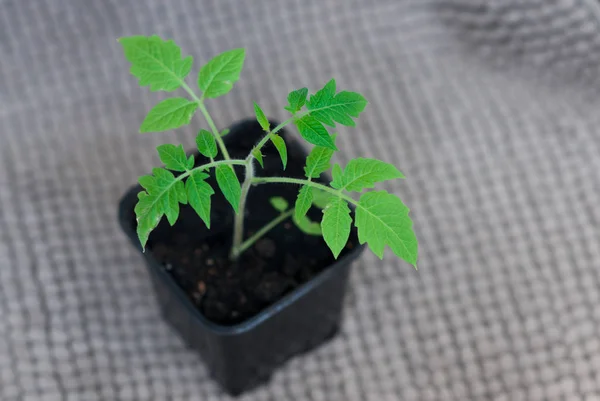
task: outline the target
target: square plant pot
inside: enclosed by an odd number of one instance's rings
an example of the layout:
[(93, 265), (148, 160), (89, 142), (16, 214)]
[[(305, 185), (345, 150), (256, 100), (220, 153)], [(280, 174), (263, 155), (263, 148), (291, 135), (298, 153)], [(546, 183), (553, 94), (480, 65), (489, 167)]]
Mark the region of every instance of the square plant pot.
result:
[[(249, 318), (233, 324), (225, 324), (208, 319), (198, 306), (198, 300), (194, 300), (175, 279), (170, 266), (164, 264), (150, 246), (143, 255), (152, 281), (158, 304), (164, 318), (184, 340), (188, 346), (198, 351), (212, 376), (230, 394), (237, 395), (268, 380), (276, 368), (295, 355), (311, 350), (334, 336), (338, 330), (341, 321), (344, 296), (352, 263), (364, 249), (358, 243), (356, 232), (353, 228), (348, 246), (338, 258), (320, 267), (320, 271), (286, 292), (282, 296)], [(264, 134), (256, 121), (246, 120), (232, 126), (229, 135), (224, 138), (228, 146), (235, 144), (241, 154), (248, 151), (258, 138)], [(135, 247), (141, 251), (137, 236), (134, 209), (141, 186), (134, 186), (122, 198), (119, 208), (119, 220), (124, 231)], [(288, 149), (288, 168), (286, 172), (274, 171), (277, 175), (300, 176), (308, 153), (295, 138), (283, 132)], [(171, 228), (162, 223), (150, 237), (150, 245), (155, 237), (171, 237), (176, 235), (180, 222)], [(265, 171), (275, 170), (274, 162), (280, 163), (274, 149), (265, 148)], [(217, 217), (223, 223), (213, 229), (215, 233), (231, 230), (231, 218)], [(213, 202), (226, 202), (215, 195)], [(251, 190), (260, 193), (262, 185)], [(219, 192), (218, 187), (214, 185), (215, 192)], [(241, 275), (245, 266), (240, 266)], [(180, 218), (185, 220), (185, 212)], [(312, 248), (304, 251), (310, 253)], [(259, 167), (257, 173), (262, 174)]]

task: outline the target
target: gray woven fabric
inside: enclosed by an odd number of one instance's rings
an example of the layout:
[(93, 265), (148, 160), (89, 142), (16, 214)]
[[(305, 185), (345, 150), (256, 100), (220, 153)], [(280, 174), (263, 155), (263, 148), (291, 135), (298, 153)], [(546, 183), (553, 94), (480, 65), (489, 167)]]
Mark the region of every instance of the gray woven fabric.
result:
[(159, 317), (142, 259), (127, 243), (116, 222), (116, 203), (125, 189), (158, 162), (154, 147), (167, 140), (193, 146), (193, 127), (175, 133), (136, 135), (141, 118), (163, 96), (137, 87), (115, 39), (121, 35), (157, 33), (174, 39), (199, 61), (231, 47), (246, 46), (249, 54), (242, 79), (231, 94), (208, 105), (220, 128), (251, 114), (254, 99), (274, 118), (283, 118), (282, 102), (290, 89), (305, 85), (316, 88), (334, 75), (341, 86), (362, 92), (371, 102), (357, 129), (341, 129), (339, 161), (355, 156), (377, 157), (397, 164), (410, 179), (387, 185), (411, 206), (421, 244), (419, 273), (390, 256), (382, 262), (368, 252), (356, 266), (342, 335), (317, 351), (291, 361), (275, 375), (271, 383), (242, 397), (246, 400), (511, 400), (600, 400), (600, 190), (600, 94), (600, 6), (595, 0), (305, 0), (301, 1), (81, 0), (2, 0), (0, 4), (0, 393), (1, 401), (225, 400), (203, 366)]

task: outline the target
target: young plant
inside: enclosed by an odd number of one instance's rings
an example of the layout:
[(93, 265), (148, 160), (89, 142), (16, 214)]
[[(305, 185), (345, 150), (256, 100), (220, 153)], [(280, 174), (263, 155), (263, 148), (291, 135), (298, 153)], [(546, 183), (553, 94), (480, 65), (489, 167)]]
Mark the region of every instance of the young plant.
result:
[[(196, 138), (197, 150), (211, 162), (196, 167), (193, 155), (187, 157), (182, 145), (165, 144), (156, 148), (165, 168), (153, 168), (152, 174), (140, 177), (139, 181), (144, 190), (139, 193), (135, 212), (137, 219), (137, 233), (143, 249), (152, 231), (164, 215), (172, 226), (179, 218), (179, 204), (189, 204), (209, 228), (211, 200), (214, 190), (205, 179), (214, 174), (219, 188), (235, 212), (232, 247), (229, 255), (233, 260), (279, 223), (290, 218), (307, 235), (321, 235), (336, 259), (348, 241), (352, 222), (350, 203), (355, 207), (355, 223), (360, 244), (365, 243), (381, 259), (386, 245), (399, 257), (416, 267), (418, 246), (408, 209), (398, 197), (385, 191), (365, 191), (380, 182), (405, 177), (394, 165), (373, 159), (359, 158), (352, 160), (343, 168), (337, 164), (331, 166), (331, 158), (336, 150), (335, 135), (331, 135), (326, 127), (355, 126), (355, 120), (368, 104), (365, 98), (357, 92), (337, 91), (335, 80), (331, 80), (321, 89), (309, 96), (307, 87), (292, 91), (288, 96), (286, 109), (292, 117), (272, 128), (262, 109), (254, 102), (255, 117), (265, 133), (245, 159), (231, 159), (222, 137), (225, 133), (218, 130), (205, 105), (207, 99), (216, 98), (229, 92), (240, 76), (245, 56), (245, 49), (233, 49), (218, 55), (200, 68), (197, 80), (198, 94), (185, 81), (192, 68), (193, 56), (182, 57), (180, 48), (171, 40), (166, 41), (155, 35), (150, 37), (134, 36), (119, 39), (127, 59), (131, 64), (130, 72), (138, 78), (140, 86), (149, 86), (151, 91), (173, 91), (182, 87), (189, 97), (174, 97), (161, 101), (148, 113), (140, 127), (141, 133), (171, 130), (189, 124), (197, 110), (203, 115), (210, 130), (201, 129)], [(288, 124), (294, 124), (303, 138), (314, 146), (306, 159), (305, 178), (273, 177), (259, 177), (255, 175), (254, 159), (263, 166), (262, 149), (270, 140), (279, 153), (284, 169), (287, 163), (286, 143), (278, 133)], [(281, 214), (249, 238), (243, 239), (244, 213), (247, 196), (252, 186), (272, 183), (286, 183), (300, 187), (294, 207), (290, 207), (285, 199), (278, 197), (271, 199), (271, 206)], [(312, 204), (322, 209), (323, 215), (321, 223), (308, 220), (307, 213)], [(331, 169), (332, 180), (327, 186), (315, 180)], [(236, 165), (244, 167), (244, 178), (241, 184), (232, 168)], [(362, 193), (357, 201), (352, 193)]]

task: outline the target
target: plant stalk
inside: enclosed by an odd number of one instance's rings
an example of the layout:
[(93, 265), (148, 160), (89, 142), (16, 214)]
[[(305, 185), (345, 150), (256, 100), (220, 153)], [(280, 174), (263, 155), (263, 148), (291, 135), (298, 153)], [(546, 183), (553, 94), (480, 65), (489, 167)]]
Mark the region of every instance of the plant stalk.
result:
[[(241, 192), (238, 210), (234, 217), (234, 224), (232, 245), (229, 257), (232, 261), (236, 261), (242, 253), (263, 236), (281, 222), (293, 215), (294, 211), (293, 208), (285, 212), (261, 228), (253, 235), (243, 242), (244, 222), (247, 197), (252, 184), (271, 182), (277, 182), (300, 183), (299, 180), (287, 179), (281, 176), (280, 181), (272, 181), (255, 178), (254, 167), (253, 163), (254, 157), (253, 152), (256, 150), (260, 152), (261, 148), (268, 142), (271, 137), (301, 115), (295, 115), (278, 125), (268, 132), (253, 149), (244, 161), (238, 160), (231, 160), (230, 156), (222, 138), (212, 118), (205, 105), (203, 96), (199, 98), (191, 88), (182, 80), (181, 83), (183, 88), (191, 97), (195, 101), (208, 124), (211, 130), (221, 152), (224, 160), (215, 162), (212, 157), (210, 163), (201, 167), (185, 172), (178, 177), (179, 180), (190, 175), (194, 170), (215, 167), (221, 164), (228, 164), (233, 168), (234, 164), (245, 166), (245, 178), (241, 186)], [(338, 196), (347, 197), (337, 190)], [(306, 184), (315, 184), (306, 180)], [(327, 191), (331, 188), (323, 186)]]
[(281, 214), (277, 217), (265, 225), (253, 235), (242, 243), (237, 249), (237, 257), (245, 251), (257, 241), (279, 224), (290, 217), (295, 213), (293, 208)]
[(349, 202), (350, 203), (358, 206), (358, 202), (351, 197), (345, 194), (340, 190), (332, 188), (323, 184), (305, 179), (301, 179), (285, 177), (255, 177), (252, 182), (252, 184), (279, 183), (284, 183), (301, 185), (305, 185), (319, 189), (333, 194)]
[[(309, 180), (284, 177), (255, 177), (252, 162), (252, 154), (246, 159), (247, 163), (246, 177), (242, 185), (242, 191), (239, 208), (240, 213), (236, 214), (235, 218), (234, 229), (233, 243), (230, 254), (230, 259), (234, 261), (238, 259), (241, 254), (276, 226), (294, 214), (294, 208), (284, 212), (274, 219), (265, 225), (247, 240), (243, 241), (244, 213), (246, 199), (251, 185), (271, 183), (284, 183), (302, 185), (307, 185), (333, 194), (355, 205), (359, 205), (357, 201), (345, 194), (340, 190)], [(247, 173), (250, 169), (250, 174)]]
[(222, 153), (225, 160), (230, 160), (230, 156), (222, 138), (214, 122), (202, 100), (198, 100), (198, 105), (201, 112), (205, 118), (214, 136), (219, 148)]
[(234, 217), (234, 222), (233, 239), (230, 254), (230, 259), (234, 261), (237, 260), (242, 251), (240, 249), (242, 245), (246, 204), (247, 197), (254, 178), (254, 172), (253, 159), (250, 154), (245, 161), (245, 178), (241, 187), (241, 193), (238, 212)]
[(275, 134), (285, 127), (287, 125), (293, 121), (295, 117), (292, 117), (287, 120), (286, 120), (268, 132), (255, 146), (253, 150), (258, 150), (259, 152), (261, 148), (267, 143), (271, 136)]
[(217, 167), (221, 165), (231, 165), (229, 166), (238, 165), (246, 165), (246, 162), (243, 160), (232, 159), (228, 160), (213, 161), (209, 163), (199, 166), (182, 173), (176, 177), (176, 181), (179, 181), (187, 177), (196, 171), (201, 171), (209, 169), (213, 167)]
[[(281, 123), (265, 135), (253, 149), (246, 158), (245, 178), (242, 184), (240, 200), (238, 212), (234, 217), (234, 222), (233, 239), (230, 254), (230, 259), (234, 261), (238, 259), (239, 255), (273, 227), (272, 222), (269, 223), (253, 236), (249, 240), (243, 241), (244, 223), (246, 202), (249, 191), (255, 177), (253, 161), (254, 159), (253, 151), (261, 149), (267, 142), (271, 136), (279, 131), (293, 120), (293, 117)], [(210, 117), (207, 112), (206, 116), (208, 122)], [(263, 234), (257, 236), (258, 232)], [(222, 140), (219, 135), (219, 140)]]
[(181, 84), (183, 88), (197, 104), (200, 110), (208, 124), (218, 145), (218, 146), (222, 153), (225, 160), (230, 160), (230, 156), (219, 132), (212, 118), (209, 113), (204, 104), (204, 97), (199, 98), (193, 90), (189, 86), (185, 81), (181, 80)]

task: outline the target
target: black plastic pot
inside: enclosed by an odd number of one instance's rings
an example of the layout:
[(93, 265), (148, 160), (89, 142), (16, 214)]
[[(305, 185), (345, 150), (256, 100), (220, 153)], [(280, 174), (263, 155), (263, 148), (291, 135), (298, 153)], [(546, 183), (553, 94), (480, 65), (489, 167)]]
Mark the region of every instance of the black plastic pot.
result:
[[(352, 262), (363, 250), (363, 246), (356, 246), (323, 271), (250, 319), (232, 326), (218, 325), (206, 319), (172, 277), (149, 251), (143, 254), (148, 267), (158, 302), (165, 320), (170, 323), (190, 347), (197, 350), (204, 360), (211, 374), (229, 394), (236, 395), (268, 380), (277, 367), (293, 356), (311, 350), (333, 336), (338, 330), (341, 320), (343, 301)], [(121, 226), (136, 248), (141, 249), (134, 228), (133, 210), (140, 187), (136, 185), (126, 193), (120, 202), (119, 215)], [(261, 132), (255, 121), (248, 120), (234, 125), (226, 139), (231, 142), (248, 138), (248, 131)], [(297, 154), (303, 156), (295, 162), (303, 162), (306, 152), (297, 141), (292, 140), (284, 133), (290, 155)], [(356, 234), (353, 230), (351, 239), (357, 244)], [(260, 186), (252, 190), (260, 191)]]

